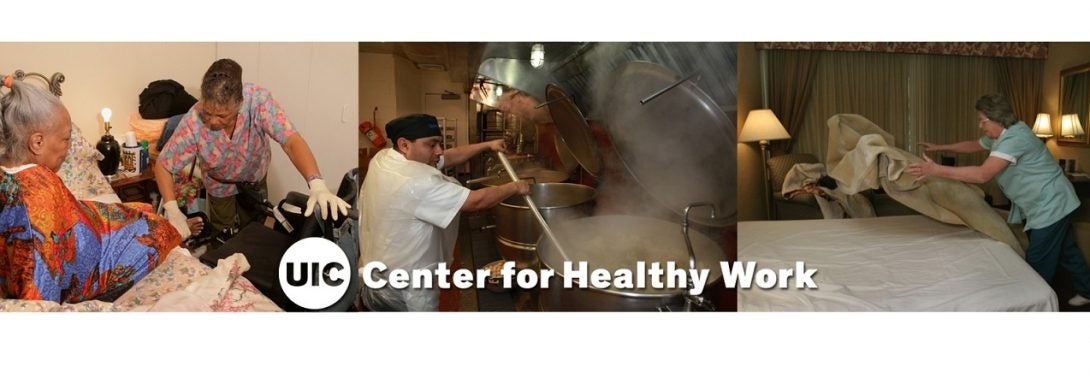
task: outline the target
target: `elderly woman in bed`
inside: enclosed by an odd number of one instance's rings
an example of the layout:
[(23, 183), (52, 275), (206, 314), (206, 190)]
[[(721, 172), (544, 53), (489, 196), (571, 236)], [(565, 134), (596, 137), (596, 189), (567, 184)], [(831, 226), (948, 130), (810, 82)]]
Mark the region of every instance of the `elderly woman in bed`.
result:
[(1025, 123), (1017, 120), (1009, 101), (1005, 96), (996, 94), (981, 97), (976, 103), (979, 127), (984, 133), (980, 139), (945, 145), (921, 143), (925, 151), (949, 151), (957, 153), (968, 153), (990, 150), (989, 156), (981, 166), (952, 167), (935, 164), (925, 156), (926, 162), (910, 165), (907, 169), (908, 174), (920, 180), (931, 175), (972, 183), (982, 183), (995, 178), (1002, 190), (1013, 203), (1008, 221), (1015, 224), (1025, 221), (1025, 229), (1029, 238), (1026, 260), (1046, 281), (1050, 281), (1059, 263), (1070, 272), (1077, 295), (1068, 301), (1073, 306), (1090, 305), (1090, 271), (1077, 244), (1069, 217), (1080, 204), (1073, 187), (1045, 146), (1031, 131)]
[(180, 243), (181, 237), (166, 219), (150, 213), (148, 204), (111, 204), (77, 200), (55, 173), (66, 157), (72, 124), (68, 111), (55, 96), (44, 90), (9, 77), (4, 84), (12, 89), (0, 99), (0, 228), (3, 238), (0, 242), (0, 298), (76, 302), (118, 294), (160, 264), (168, 251)]

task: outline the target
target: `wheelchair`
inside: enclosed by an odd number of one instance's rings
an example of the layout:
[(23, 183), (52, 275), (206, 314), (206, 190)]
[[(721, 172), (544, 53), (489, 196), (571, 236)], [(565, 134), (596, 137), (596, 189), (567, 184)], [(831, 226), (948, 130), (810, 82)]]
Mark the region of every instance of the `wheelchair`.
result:
[[(299, 192), (292, 191), (274, 207), (267, 199), (252, 197), (239, 200), (255, 204), (266, 217), (257, 217), (243, 228), (228, 228), (219, 233), (209, 234), (210, 225), (206, 225), (200, 236), (195, 236), (193, 245), (216, 243), (214, 248), (198, 257), (202, 263), (214, 267), (218, 261), (235, 253), (243, 253), (250, 264), (250, 269), (243, 274), (255, 287), (285, 311), (299, 312), (312, 311), (294, 304), (285, 294), (279, 283), (279, 269), (280, 261), (287, 249), (297, 241), (311, 237), (321, 237), (338, 244), (347, 255), (351, 279), (345, 296), (329, 307), (319, 310), (337, 312), (353, 310), (355, 301), (360, 291), (361, 280), (358, 274), (358, 227), (359, 214), (355, 204), (358, 191), (358, 169), (351, 169), (343, 178), (336, 195), (351, 205), (348, 214), (333, 220), (317, 210), (309, 217), (302, 216), (309, 196)], [(267, 216), (277, 218), (272, 228), (265, 225)]]

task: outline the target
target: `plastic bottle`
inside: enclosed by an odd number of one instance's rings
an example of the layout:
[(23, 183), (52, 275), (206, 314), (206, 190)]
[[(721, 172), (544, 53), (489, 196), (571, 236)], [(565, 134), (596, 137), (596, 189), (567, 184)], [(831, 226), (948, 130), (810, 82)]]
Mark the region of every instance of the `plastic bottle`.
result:
[(149, 144), (148, 140), (140, 140), (140, 147), (141, 151), (140, 155), (140, 167), (142, 172), (144, 172), (148, 169), (149, 165), (150, 158), (149, 149)]

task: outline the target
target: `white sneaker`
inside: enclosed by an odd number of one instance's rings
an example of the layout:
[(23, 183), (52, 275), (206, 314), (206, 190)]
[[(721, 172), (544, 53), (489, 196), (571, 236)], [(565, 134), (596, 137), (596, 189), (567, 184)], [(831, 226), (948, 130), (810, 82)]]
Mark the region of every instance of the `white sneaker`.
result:
[(1077, 294), (1077, 295), (1069, 299), (1068, 303), (1070, 306), (1074, 306), (1076, 307), (1085, 305), (1090, 304), (1090, 299), (1089, 299)]

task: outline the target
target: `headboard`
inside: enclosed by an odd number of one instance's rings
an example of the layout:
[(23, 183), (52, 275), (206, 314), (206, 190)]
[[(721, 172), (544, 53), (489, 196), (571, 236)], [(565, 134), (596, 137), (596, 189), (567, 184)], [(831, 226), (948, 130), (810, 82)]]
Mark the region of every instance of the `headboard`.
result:
[(65, 80), (64, 74), (59, 72), (54, 73), (51, 77), (47, 77), (44, 75), (39, 73), (33, 72), (28, 73), (22, 70), (15, 70), (12, 77), (16, 80), (24, 81), (28, 78), (37, 78), (46, 84), (50, 92), (59, 97), (62, 95), (61, 85)]

